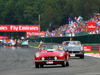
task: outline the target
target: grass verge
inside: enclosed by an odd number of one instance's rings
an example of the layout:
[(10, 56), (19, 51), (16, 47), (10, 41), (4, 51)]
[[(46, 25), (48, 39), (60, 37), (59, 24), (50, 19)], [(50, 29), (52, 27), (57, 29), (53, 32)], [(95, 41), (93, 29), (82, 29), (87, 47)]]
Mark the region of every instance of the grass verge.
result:
[(83, 52), (86, 53), (99, 53), (99, 51), (97, 50), (91, 50), (91, 52)]
[(37, 47), (39, 46), (33, 45), (28, 45), (33, 47)]

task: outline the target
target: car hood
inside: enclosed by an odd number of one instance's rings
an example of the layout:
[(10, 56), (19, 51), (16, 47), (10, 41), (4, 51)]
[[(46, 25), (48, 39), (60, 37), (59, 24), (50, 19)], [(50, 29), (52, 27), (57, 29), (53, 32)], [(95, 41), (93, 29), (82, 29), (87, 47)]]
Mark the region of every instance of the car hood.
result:
[(50, 51), (52, 52), (48, 51), (43, 51), (45, 52), (36, 52), (39, 53), (40, 57), (44, 57), (53, 56), (59, 56), (60, 53), (64, 53), (64, 51)]
[(81, 46), (66, 46), (65, 49), (69, 51), (80, 51), (81, 50)]

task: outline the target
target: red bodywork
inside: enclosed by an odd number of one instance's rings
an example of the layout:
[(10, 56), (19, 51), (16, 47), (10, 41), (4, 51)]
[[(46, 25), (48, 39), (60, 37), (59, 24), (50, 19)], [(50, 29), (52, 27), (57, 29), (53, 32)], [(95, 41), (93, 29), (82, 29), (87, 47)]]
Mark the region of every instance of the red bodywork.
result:
[[(45, 52), (41, 51), (43, 52), (36, 52), (39, 54), (39, 58), (38, 56), (37, 58), (35, 53), (34, 58), (35, 60), (34, 61), (39, 64), (47, 64), (47, 62), (54, 62), (50, 64), (60, 64), (64, 62), (64, 61), (68, 62), (69, 60), (69, 53), (66, 51), (43, 51)], [(48, 59), (44, 60), (41, 59), (42, 57), (47, 58), (53, 57), (51, 58), (56, 57), (57, 57), (57, 60), (53, 60), (55, 59), (52, 60), (48, 60), (50, 59), (46, 60)], [(60, 54), (61, 53), (65, 54), (61, 57)]]

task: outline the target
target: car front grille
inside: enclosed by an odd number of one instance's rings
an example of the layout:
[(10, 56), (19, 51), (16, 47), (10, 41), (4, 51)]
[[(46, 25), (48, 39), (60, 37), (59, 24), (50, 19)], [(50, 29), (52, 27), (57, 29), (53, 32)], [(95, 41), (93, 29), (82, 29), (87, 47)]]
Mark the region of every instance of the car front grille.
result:
[(80, 51), (69, 51), (69, 53), (80, 53)]
[[(55, 58), (56, 57), (44, 57), (44, 60), (55, 60)], [(39, 59), (42, 60), (42, 57)], [(56, 60), (58, 60), (58, 56), (57, 59)]]

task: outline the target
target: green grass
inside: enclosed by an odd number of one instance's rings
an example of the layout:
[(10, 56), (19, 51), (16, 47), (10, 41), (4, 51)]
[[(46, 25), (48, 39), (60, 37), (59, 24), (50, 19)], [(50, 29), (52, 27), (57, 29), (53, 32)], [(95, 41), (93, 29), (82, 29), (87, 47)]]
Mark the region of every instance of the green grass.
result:
[(92, 50), (91, 53), (99, 53), (99, 50)]
[(99, 50), (91, 50), (91, 52), (84, 52), (87, 53), (99, 53)]
[(33, 47), (37, 47), (39, 46), (33, 45), (28, 45)]

